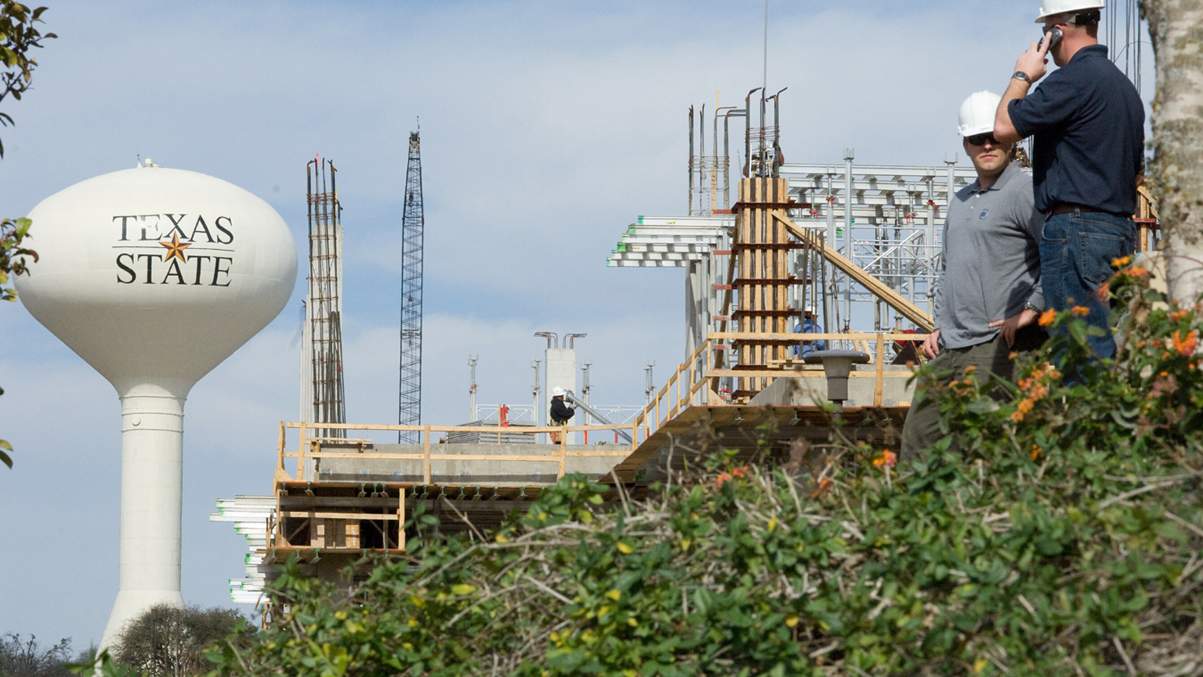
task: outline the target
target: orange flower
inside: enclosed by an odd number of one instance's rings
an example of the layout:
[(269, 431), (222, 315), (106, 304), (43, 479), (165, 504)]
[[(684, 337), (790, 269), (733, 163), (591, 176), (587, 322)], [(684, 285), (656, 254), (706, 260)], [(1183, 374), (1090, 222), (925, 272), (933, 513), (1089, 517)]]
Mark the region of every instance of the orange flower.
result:
[(1029, 455), (1032, 461), (1036, 461), (1041, 456), (1042, 452), (1041, 448), (1037, 445), (1032, 445)]
[(1040, 315), (1038, 322), (1039, 326), (1043, 327), (1047, 327), (1052, 325), (1056, 319), (1057, 313), (1055, 309), (1049, 308)]
[(896, 455), (889, 449), (884, 449), (880, 455), (873, 459), (872, 463), (876, 468), (889, 467), (893, 467), (896, 465), (897, 459)]
[(1194, 354), (1198, 346), (1199, 340), (1199, 332), (1196, 330), (1191, 330), (1186, 336), (1182, 336), (1180, 331), (1176, 330), (1173, 334), (1171, 338), (1174, 350), (1181, 356), (1188, 357)]
[(726, 472), (722, 472), (716, 477), (715, 482), (715, 489), (721, 489), (724, 484), (732, 479), (732, 475)]
[(1190, 315), (1190, 311), (1185, 309), (1180, 309), (1169, 314), (1169, 317), (1171, 320), (1176, 322), (1186, 318)]
[(1112, 266), (1118, 269), (1128, 265), (1131, 261), (1131, 256), (1122, 256), (1124, 257), (1114, 258), (1111, 262)]
[(1086, 306), (1074, 305), (1070, 310), (1071, 313), (1076, 316), (1083, 317), (1089, 315), (1089, 308), (1085, 307)]
[(1047, 393), (1047, 389), (1041, 385), (1028, 397), (1019, 402), (1015, 411), (1009, 416), (1012, 422), (1019, 423), (1023, 421), (1026, 417), (1034, 408), (1035, 403)]
[(1132, 277), (1139, 278), (1147, 277), (1149, 275), (1149, 271), (1147, 269), (1140, 266), (1133, 266), (1125, 270), (1126, 274)]
[(1110, 297), (1110, 284), (1108, 280), (1099, 286), (1096, 291), (1096, 296), (1100, 302), (1107, 302)]
[(743, 478), (747, 476), (747, 468), (743, 466), (734, 468), (731, 472), (731, 476), (734, 477)]
[(817, 498), (829, 490), (833, 483), (831, 479), (827, 478), (822, 478), (817, 484), (816, 488), (811, 492), (810, 497), (813, 498)]

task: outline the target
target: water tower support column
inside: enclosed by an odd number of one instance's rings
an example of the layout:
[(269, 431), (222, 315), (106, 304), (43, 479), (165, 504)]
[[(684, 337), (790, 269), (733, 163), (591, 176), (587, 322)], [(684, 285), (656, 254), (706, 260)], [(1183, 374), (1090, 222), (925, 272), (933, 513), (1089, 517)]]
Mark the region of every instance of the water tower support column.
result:
[(122, 398), (122, 489), (120, 535), (119, 590), (101, 641), (101, 648), (111, 647), (126, 625), (156, 605), (185, 606), (180, 591), (181, 570), (180, 561), (181, 526), (183, 401), (158, 387), (136, 386)]

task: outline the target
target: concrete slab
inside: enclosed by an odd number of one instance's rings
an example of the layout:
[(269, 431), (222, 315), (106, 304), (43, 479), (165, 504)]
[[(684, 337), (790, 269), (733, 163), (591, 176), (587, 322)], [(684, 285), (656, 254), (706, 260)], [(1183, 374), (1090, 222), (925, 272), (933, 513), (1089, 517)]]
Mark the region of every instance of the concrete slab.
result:
[[(559, 469), (559, 446), (547, 444), (451, 444), (434, 444), (430, 450), (433, 457), (462, 455), (473, 456), (521, 456), (526, 460), (469, 460), (447, 459), (431, 461), (431, 482), (460, 484), (483, 483), (497, 486), (555, 483)], [(323, 458), (317, 469), (317, 479), (323, 481), (421, 482), (423, 478), (423, 465), (421, 460), (373, 458), (382, 454), (422, 454), (421, 445), (385, 444), (369, 444), (349, 447), (348, 451), (361, 454), (360, 458)], [(595, 457), (569, 456), (564, 460), (566, 473), (580, 473), (597, 476), (607, 472), (622, 458), (618, 455), (604, 457), (599, 454), (623, 454), (622, 447), (604, 445), (587, 447), (567, 445), (568, 452), (592, 452), (600, 455)], [(335, 451), (332, 445), (324, 444), (324, 451)]]
[[(753, 406), (804, 406), (827, 401), (827, 380), (823, 378), (798, 378), (778, 378), (748, 402)], [(882, 406), (891, 407), (909, 404), (913, 395), (913, 387), (909, 382), (910, 368), (899, 365), (889, 365), (884, 368), (887, 376), (883, 381)], [(875, 378), (854, 377), (849, 379), (847, 406), (873, 406)], [(874, 372), (872, 365), (857, 365), (853, 372), (872, 376)]]

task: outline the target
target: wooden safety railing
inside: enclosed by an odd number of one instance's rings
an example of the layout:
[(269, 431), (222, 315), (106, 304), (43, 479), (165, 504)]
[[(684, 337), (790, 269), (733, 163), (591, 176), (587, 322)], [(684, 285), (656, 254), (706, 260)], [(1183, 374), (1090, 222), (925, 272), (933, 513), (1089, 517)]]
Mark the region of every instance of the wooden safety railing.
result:
[[(910, 378), (912, 371), (886, 369), (886, 343), (893, 342), (918, 344), (929, 338), (927, 333), (877, 332), (824, 333), (774, 333), (714, 332), (682, 363), (671, 373), (665, 383), (633, 419), (635, 446), (652, 435), (665, 422), (671, 420), (689, 405), (729, 405), (719, 394), (718, 380), (724, 378), (761, 378), (771, 380), (778, 378), (826, 378), (821, 365), (804, 365), (797, 363), (753, 370), (718, 366), (725, 363), (716, 356), (728, 350), (731, 342), (744, 340), (787, 341), (799, 344), (821, 341), (844, 342), (870, 355), (871, 370), (858, 370), (851, 373), (850, 378), (874, 378), (874, 406), (882, 406), (884, 399), (884, 385), (887, 379)], [(923, 361), (921, 354), (916, 350), (917, 361)]]
[(711, 341), (705, 341), (695, 349), (693, 353), (673, 371), (665, 383), (653, 396), (645, 406), (633, 419), (634, 437), (635, 447), (642, 440), (646, 439), (666, 421), (670, 420), (691, 404), (707, 404), (711, 398), (706, 387), (710, 373), (714, 371), (714, 354)]
[[(621, 444), (572, 449), (568, 442), (570, 434), (576, 432), (623, 432), (637, 440), (635, 423), (625, 424), (533, 427), (521, 426), (452, 426), (282, 422), (279, 431), (276, 480), (313, 480), (313, 468), (319, 459), (338, 459), (414, 461), (420, 462), (422, 482), (428, 485), (432, 483), (433, 463), (451, 461), (491, 461), (538, 466), (555, 465), (557, 479), (564, 476), (569, 458), (624, 458), (633, 451), (635, 445)], [(516, 435), (559, 434), (559, 439), (553, 451), (538, 453), (538, 449), (546, 449), (548, 445), (532, 446), (532, 454), (470, 454), (441, 452), (436, 449), (441, 445), (433, 439), (435, 434), (476, 433), (483, 436), (492, 434), (511, 439)], [(394, 452), (373, 451), (369, 453), (345, 450), (358, 444), (366, 448), (377, 443), (372, 440), (349, 437), (323, 437), (316, 434), (318, 430), (368, 433), (397, 432), (420, 432), (420, 451)], [(289, 431), (295, 431), (295, 447), (289, 448)], [(291, 472), (287, 466), (290, 459), (296, 464)]]
[[(568, 459), (591, 458), (624, 459), (663, 425), (692, 405), (731, 405), (720, 394), (720, 378), (761, 378), (769, 382), (777, 378), (826, 378), (822, 366), (789, 363), (752, 370), (725, 366), (717, 357), (736, 341), (754, 340), (791, 342), (799, 344), (819, 341), (846, 342), (870, 355), (870, 368), (851, 372), (850, 378), (874, 378), (873, 406), (882, 406), (885, 380), (911, 377), (911, 371), (886, 369), (886, 342), (920, 343), (928, 334), (881, 332), (824, 333), (761, 333), (715, 332), (673, 371), (640, 412), (627, 424), (560, 426), (456, 426), (281, 422), (278, 441), (277, 480), (312, 480), (315, 466), (322, 459), (346, 459), (419, 462), (423, 484), (432, 484), (433, 463), (452, 461), (489, 461), (540, 466), (555, 465), (557, 479), (565, 475)], [(560, 435), (552, 450), (546, 451), (549, 445), (532, 445), (531, 453), (508, 454), (450, 453), (440, 450), (434, 435), (450, 433), (476, 433), (487, 439), (488, 434), (511, 439), (516, 435)], [(377, 442), (348, 436), (353, 433), (419, 432), (417, 451), (356, 451), (347, 449), (358, 444), (366, 448)], [(600, 447), (570, 448), (569, 435), (576, 433), (626, 433), (631, 442)], [(319, 433), (334, 430), (347, 432), (347, 437), (324, 437)], [(295, 447), (290, 447), (290, 432), (295, 434)]]

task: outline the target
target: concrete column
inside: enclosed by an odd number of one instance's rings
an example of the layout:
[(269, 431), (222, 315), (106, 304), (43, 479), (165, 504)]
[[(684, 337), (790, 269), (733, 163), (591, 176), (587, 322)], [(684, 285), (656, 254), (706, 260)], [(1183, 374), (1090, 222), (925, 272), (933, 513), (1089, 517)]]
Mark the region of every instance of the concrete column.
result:
[(111, 647), (127, 624), (154, 606), (164, 604), (179, 607), (184, 605), (180, 590), (181, 568), (180, 558), (181, 526), (183, 400), (156, 386), (134, 386), (122, 399), (122, 489), (119, 546), (119, 590), (100, 644), (101, 649)]
[[(544, 415), (549, 417), (550, 402), (555, 388), (559, 387), (576, 393), (576, 383), (577, 371), (575, 349), (565, 347), (561, 348), (550, 348), (546, 351)], [(573, 424), (578, 422), (574, 416)], [(547, 424), (551, 425), (550, 417)]]
[[(852, 176), (854, 155), (854, 149), (848, 147), (845, 151), (845, 182), (846, 186), (845, 203), (845, 217), (844, 254), (849, 260), (855, 261), (853, 254), (853, 244), (852, 229), (854, 221), (852, 213), (852, 203), (854, 196), (854, 189)], [(845, 324), (850, 323), (851, 315), (851, 280), (845, 278), (845, 315), (844, 320)], [(830, 328), (824, 328), (830, 331)]]

